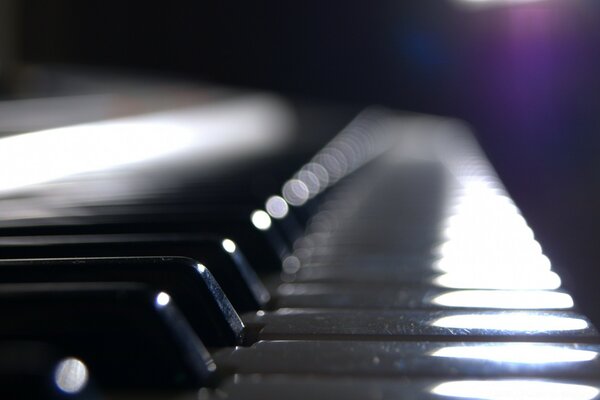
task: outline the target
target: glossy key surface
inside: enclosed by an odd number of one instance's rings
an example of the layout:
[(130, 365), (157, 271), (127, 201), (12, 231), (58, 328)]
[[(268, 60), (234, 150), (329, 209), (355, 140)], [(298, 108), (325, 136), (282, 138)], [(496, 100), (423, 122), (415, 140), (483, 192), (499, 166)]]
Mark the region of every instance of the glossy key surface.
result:
[(597, 340), (597, 332), (589, 320), (577, 313), (550, 311), (432, 311), (406, 310), (333, 310), (305, 309), (281, 309), (273, 312), (259, 312), (242, 316), (250, 335), (260, 340), (294, 339), (299, 340), (431, 340), (452, 340), (461, 341), (468, 337), (472, 340), (490, 340), (494, 337), (512, 340), (558, 341)]
[(192, 259), (180, 257), (139, 257), (135, 258), (103, 258), (57, 259), (0, 260), (0, 282), (9, 283), (114, 282), (136, 282), (145, 284), (157, 291), (165, 291), (175, 300), (196, 333), (207, 346), (231, 346), (239, 344), (243, 341), (243, 325), (238, 315), (219, 286), (210, 273), (203, 265)]
[(235, 242), (227, 238), (222, 238), (212, 235), (201, 235), (166, 233), (161, 234), (63, 235), (7, 237), (0, 237), (0, 257), (5, 259), (18, 258), (102, 257), (161, 256), (178, 256), (192, 258), (206, 266), (211, 272), (238, 312), (244, 312), (263, 308), (269, 300), (269, 294)]
[(433, 309), (456, 308), (495, 309), (516, 309), (567, 310), (574, 308), (574, 302), (571, 296), (563, 291), (537, 290), (450, 290), (437, 287), (417, 286), (409, 286), (355, 285), (328, 283), (287, 283), (278, 285), (274, 297), (274, 304), (282, 308), (326, 308), (369, 309)]
[(199, 387), (208, 383), (215, 367), (209, 354), (165, 292), (158, 293), (140, 285), (132, 284), (44, 284), (0, 285), (0, 312), (6, 322), (0, 325), (0, 340), (27, 340), (48, 343), (68, 355), (82, 361), (96, 378), (99, 385), (111, 388), (134, 388), (149, 387), (169, 389)]
[(250, 347), (222, 349), (214, 354), (215, 361), (222, 371), (245, 374), (312, 374), (327, 376), (383, 377), (388, 376), (407, 377), (508, 377), (512, 376), (594, 378), (600, 374), (600, 345), (568, 343), (488, 342), (424, 342), (312, 341), (282, 341), (259, 341)]
[(407, 399), (422, 400), (477, 399), (481, 400), (500, 399), (542, 399), (597, 400), (600, 396), (600, 383), (596, 380), (528, 379), (519, 378), (503, 379), (450, 379), (444, 380), (434, 379), (416, 380), (340, 378), (279, 375), (240, 375), (225, 381), (217, 391), (202, 389), (198, 398), (203, 400), (227, 398), (228, 399), (287, 399), (291, 400), (316, 399), (332, 399), (337, 398), (363, 400), (388, 400)]

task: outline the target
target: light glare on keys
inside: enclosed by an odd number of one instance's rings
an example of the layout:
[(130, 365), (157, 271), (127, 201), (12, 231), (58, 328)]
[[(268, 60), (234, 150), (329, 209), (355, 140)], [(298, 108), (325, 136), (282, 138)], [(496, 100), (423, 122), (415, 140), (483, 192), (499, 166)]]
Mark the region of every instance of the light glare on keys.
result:
[(222, 241), (222, 246), (225, 251), (229, 253), (233, 253), (236, 251), (237, 247), (235, 243), (235, 242), (230, 239), (227, 238)]
[[(0, 175), (0, 192), (18, 189), (32, 185), (45, 183), (86, 173), (121, 168), (147, 161), (170, 163), (174, 160), (200, 163), (213, 162), (222, 158), (255, 153), (262, 154), (276, 149), (290, 139), (290, 132), (292, 124), (291, 113), (287, 105), (279, 99), (268, 96), (259, 96), (242, 100), (235, 100), (212, 106), (203, 105), (62, 127), (0, 138), (0, 170), (12, 172)], [(168, 131), (168, 141), (164, 136)]]
[(200, 263), (197, 263), (196, 266), (197, 271), (201, 273), (202, 274), (204, 274), (207, 270), (206, 266)]
[[(387, 120), (381, 111), (373, 110), (367, 110), (362, 113), (317, 153), (312, 160), (300, 168), (293, 179), (286, 182), (282, 188), (282, 196), (290, 206), (301, 206), (324, 190), (388, 149), (389, 141), (391, 137), (391, 131), (387, 129)], [(373, 130), (377, 136), (377, 141), (373, 136)]]
[(304, 182), (298, 179), (291, 179), (284, 184), (282, 191), (283, 197), (288, 204), (295, 206), (300, 206), (304, 204), (308, 200), (310, 196), (308, 188)]
[(462, 381), (451, 381), (442, 383), (431, 389), (432, 394), (461, 398), (467, 398), (489, 400), (511, 400), (515, 399), (530, 400), (590, 400), (595, 398), (600, 394), (600, 390), (596, 387), (587, 385), (547, 381), (525, 380), (466, 380)]
[(170, 302), (170, 297), (167, 293), (163, 292), (161, 292), (156, 296), (156, 300), (155, 300), (157, 305), (162, 307), (168, 305)]
[(452, 256), (445, 256), (434, 262), (433, 267), (442, 272), (456, 272), (479, 271), (483, 270), (490, 271), (505, 271), (508, 273), (520, 272), (524, 270), (542, 272), (551, 270), (550, 260), (544, 254), (507, 254), (497, 257), (481, 248)]
[(292, 274), (298, 272), (301, 267), (301, 263), (299, 259), (295, 256), (294, 255), (290, 255), (290, 256), (285, 257), (282, 263), (282, 268), (285, 273)]
[(496, 308), (501, 309), (569, 309), (573, 307), (574, 303), (572, 297), (566, 293), (547, 291), (531, 290), (527, 291), (509, 290), (458, 290), (439, 295), (432, 299), (433, 304), (449, 307)]
[[(323, 190), (323, 189), (329, 185), (329, 175), (327, 171), (323, 166), (319, 164), (314, 162), (309, 162), (311, 163), (306, 164), (301, 171), (305, 171), (310, 172), (318, 179), (319, 183), (319, 191)], [(312, 195), (315, 196), (318, 192)]]
[(77, 358), (70, 357), (64, 359), (59, 362), (55, 370), (54, 377), (54, 381), (56, 385), (63, 393), (74, 394), (81, 392), (85, 387), (89, 378), (88, 370), (85, 364)]
[[(491, 167), (479, 153), (476, 143), (469, 146), (456, 139), (456, 147), (451, 143), (440, 152), (441, 160), (458, 184), (450, 193), (448, 208), (449, 214), (442, 225), (440, 234), (443, 241), (433, 252), (438, 258), (433, 264), (434, 269), (445, 273), (434, 278), (433, 283), (439, 286), (455, 289), (535, 290), (554, 290), (561, 286), (560, 276), (551, 271), (551, 262), (544, 254), (531, 229), (498, 180)], [(562, 293), (551, 294), (542, 292), (521, 293), (455, 292), (437, 297), (433, 303), (453, 307), (520, 308), (528, 309), (569, 308), (573, 306), (571, 297)]]
[(437, 357), (484, 360), (525, 364), (569, 363), (590, 361), (596, 358), (599, 354), (595, 351), (583, 350), (565, 347), (564, 345), (528, 343), (499, 343), (497, 344), (476, 344), (465, 346), (451, 346), (443, 347), (433, 352), (431, 355)]
[(252, 223), (257, 229), (262, 230), (268, 230), (271, 226), (272, 222), (270, 217), (265, 211), (259, 210), (255, 210), (251, 215), (251, 221)]
[(320, 181), (316, 174), (308, 170), (303, 169), (297, 173), (297, 178), (303, 182), (306, 186), (308, 190), (309, 194), (309, 198), (311, 198), (318, 194), (321, 186)]
[(464, 314), (442, 317), (432, 322), (432, 326), (444, 328), (459, 329), (477, 329), (492, 330), (509, 332), (535, 332), (558, 331), (568, 331), (583, 330), (588, 328), (588, 323), (584, 320), (580, 318), (527, 313), (516, 313), (472, 314)]
[(521, 271), (517, 274), (514, 270), (490, 270), (480, 269), (445, 273), (433, 279), (433, 283), (442, 287), (454, 289), (493, 289), (516, 290), (551, 290), (558, 289), (561, 285), (561, 279), (557, 274), (551, 271)]
[[(0, 140), (0, 157), (2, 169), (14, 171), (10, 174), (3, 174), (0, 183), (0, 191), (8, 190), (51, 181), (77, 174), (113, 168), (157, 158), (176, 153), (192, 145), (194, 138), (194, 132), (186, 127), (177, 125), (167, 120), (163, 121), (157, 120), (150, 122), (121, 120), (51, 129), (4, 138)], [(169, 140), (164, 140), (163, 134), (166, 129), (170, 132)], [(136, 145), (123, 145), (129, 143)]]
[(283, 198), (279, 196), (272, 196), (267, 199), (265, 206), (267, 213), (272, 217), (276, 219), (282, 219), (286, 217), (289, 211), (289, 207), (287, 202)]

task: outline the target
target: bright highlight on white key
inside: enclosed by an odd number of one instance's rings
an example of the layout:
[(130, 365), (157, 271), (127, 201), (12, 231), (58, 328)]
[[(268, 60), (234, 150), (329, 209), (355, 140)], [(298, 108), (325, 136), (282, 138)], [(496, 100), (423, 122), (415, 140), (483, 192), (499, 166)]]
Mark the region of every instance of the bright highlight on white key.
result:
[(450, 346), (441, 348), (433, 352), (431, 356), (438, 357), (464, 359), (485, 360), (499, 362), (505, 362), (525, 364), (571, 363), (590, 361), (598, 357), (598, 353), (594, 351), (576, 349), (567, 347), (564, 345), (544, 344), (526, 343), (500, 343), (498, 344), (476, 344), (465, 346)]
[(448, 273), (460, 270), (467, 271), (500, 270), (524, 272), (546, 270), (550, 270), (550, 262), (546, 256), (542, 254), (541, 246), (534, 238), (532, 231), (511, 201), (498, 186), (482, 175), (459, 177), (461, 195), (456, 199), (456, 205), (450, 208), (454, 213), (447, 218), (443, 234), (446, 240), (438, 249), (440, 257), (436, 264), (437, 268)]
[(559, 292), (535, 290), (458, 290), (438, 295), (431, 300), (433, 304), (449, 307), (482, 308), (515, 309), (569, 309), (573, 307), (574, 303), (572, 298), (569, 294)]
[[(434, 299), (434, 303), (451, 307), (465, 307), (527, 309), (572, 308), (573, 302), (568, 294), (543, 292), (560, 288), (562, 279), (551, 269), (551, 262), (543, 253), (540, 243), (535, 240), (534, 233), (497, 178), (493, 170), (480, 151), (478, 145), (468, 136), (457, 130), (458, 135), (448, 140), (439, 153), (439, 158), (456, 183), (450, 190), (446, 209), (448, 213), (440, 229), (442, 242), (433, 253), (439, 257), (433, 264), (434, 269), (444, 273), (434, 278), (433, 283), (442, 287), (454, 289), (473, 289), (475, 292), (456, 292), (444, 294)], [(512, 294), (504, 291), (512, 291), (517, 291)], [(495, 293), (488, 290), (500, 290)]]
[(525, 400), (591, 400), (597, 397), (600, 391), (597, 387), (587, 385), (564, 383), (548, 381), (524, 380), (466, 380), (462, 381), (455, 381), (445, 382), (438, 385), (431, 389), (432, 393), (437, 395), (471, 399), (490, 400), (512, 400), (516, 399)]
[(561, 279), (557, 274), (551, 271), (530, 271), (526, 270), (519, 272), (512, 270), (487, 270), (482, 268), (480, 271), (468, 271), (450, 272), (439, 276), (434, 279), (433, 283), (442, 287), (456, 289), (493, 289), (516, 290), (551, 290), (558, 289), (561, 284)]
[(446, 316), (433, 321), (431, 325), (436, 327), (456, 329), (477, 329), (509, 332), (546, 332), (583, 330), (588, 328), (588, 324), (586, 320), (580, 318), (528, 313), (526, 312), (509, 312), (505, 313), (481, 314), (467, 314)]

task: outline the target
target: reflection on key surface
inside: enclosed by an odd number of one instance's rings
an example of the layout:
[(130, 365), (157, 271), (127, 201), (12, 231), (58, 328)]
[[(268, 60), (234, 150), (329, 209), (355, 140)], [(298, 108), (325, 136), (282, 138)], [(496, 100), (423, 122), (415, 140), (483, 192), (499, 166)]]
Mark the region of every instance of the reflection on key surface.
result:
[(497, 271), (482, 270), (478, 271), (463, 271), (446, 273), (435, 278), (433, 282), (438, 285), (443, 287), (457, 289), (479, 289), (534, 290), (549, 290), (558, 289), (561, 284), (561, 279), (557, 274), (551, 271), (522, 271), (518, 274), (513, 271)]
[(430, 301), (434, 304), (449, 307), (495, 308), (502, 309), (570, 309), (574, 305), (573, 300), (569, 294), (560, 292), (532, 290), (530, 291), (506, 290), (457, 290), (438, 295)]
[(510, 313), (484, 314), (486, 313), (452, 315), (442, 317), (433, 321), (431, 325), (437, 327), (463, 329), (481, 329), (502, 331), (523, 332), (567, 331), (586, 330), (589, 326), (586, 320), (579, 318), (554, 315), (536, 314), (524, 312), (514, 312)]
[(507, 379), (479, 380), (461, 380), (443, 381), (426, 379), (422, 380), (376, 379), (282, 375), (259, 375), (236, 375), (233, 380), (226, 380), (219, 391), (200, 391), (199, 398), (205, 400), (217, 400), (225, 397), (239, 399), (251, 398), (300, 400), (308, 398), (315, 399), (330, 399), (335, 398), (369, 400), (395, 400), (400, 399), (423, 400), (469, 399), (492, 400), (545, 400), (549, 399), (588, 400), (597, 399), (600, 392), (595, 382), (582, 381)]
[(441, 347), (430, 354), (434, 357), (439, 357), (463, 359), (485, 360), (501, 362), (532, 364), (563, 363), (581, 362), (590, 361), (598, 356), (598, 351), (585, 350), (572, 348), (560, 345), (548, 344), (526, 343), (496, 343), (494, 344), (478, 344)]
[(271, 218), (269, 216), (265, 211), (259, 210), (255, 210), (251, 215), (251, 221), (254, 226), (258, 229), (263, 231), (267, 230), (271, 227), (272, 221), (271, 223)]
[(433, 394), (444, 396), (473, 399), (492, 400), (535, 399), (551, 399), (590, 400), (595, 398), (600, 394), (600, 390), (596, 387), (587, 385), (534, 380), (468, 380), (464, 381), (453, 381), (445, 382), (435, 386), (431, 390)]
[(56, 368), (54, 376), (54, 381), (57, 387), (62, 391), (69, 394), (74, 394), (83, 390), (87, 384), (88, 380), (88, 370), (85, 364), (81, 361), (72, 357), (61, 360)]
[(355, 341), (286, 340), (258, 342), (249, 347), (225, 348), (213, 354), (215, 361), (223, 370), (234, 371), (239, 374), (314, 374), (318, 376), (391, 377), (422, 379), (437, 377), (444, 379), (457, 378), (509, 378), (520, 377), (541, 378), (570, 377), (578, 379), (595, 379), (600, 372), (599, 346), (584, 344), (520, 342), (498, 342), (376, 341)]

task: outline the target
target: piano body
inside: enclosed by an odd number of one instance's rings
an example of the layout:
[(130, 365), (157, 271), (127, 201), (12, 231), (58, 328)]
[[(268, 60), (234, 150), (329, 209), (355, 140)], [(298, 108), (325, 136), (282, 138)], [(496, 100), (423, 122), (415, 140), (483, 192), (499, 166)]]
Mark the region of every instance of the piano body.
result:
[[(600, 398), (600, 336), (594, 324), (563, 285), (564, 271), (556, 268), (481, 147), (472, 126), (458, 119), (376, 105), (326, 101), (179, 79), (52, 65), (19, 65), (5, 82), (11, 96), (0, 102), (0, 338), (0, 391), (6, 398), (159, 399), (596, 399)], [(21, 13), (48, 8), (25, 1)], [(3, 57), (11, 58), (10, 46), (4, 45)]]

